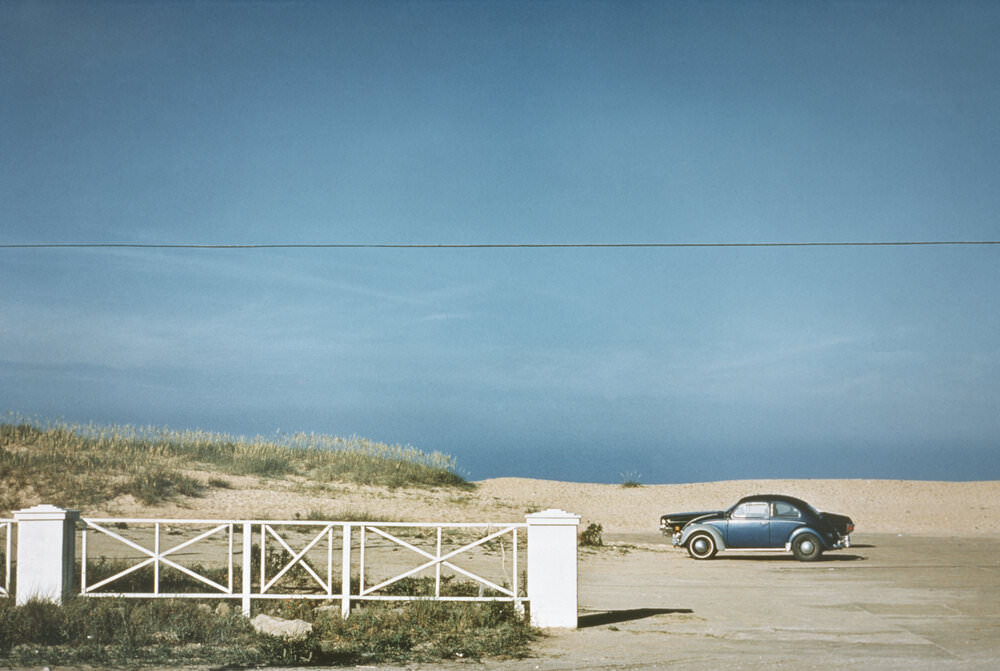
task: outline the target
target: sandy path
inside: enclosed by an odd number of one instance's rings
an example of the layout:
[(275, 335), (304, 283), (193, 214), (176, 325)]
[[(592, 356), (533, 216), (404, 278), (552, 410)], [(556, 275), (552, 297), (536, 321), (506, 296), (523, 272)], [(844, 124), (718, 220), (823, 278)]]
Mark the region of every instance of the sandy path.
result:
[(327, 519), (366, 518), (420, 521), (519, 521), (526, 513), (555, 507), (582, 515), (582, 523), (599, 522), (608, 536), (656, 531), (661, 513), (726, 508), (743, 495), (758, 493), (784, 493), (802, 498), (821, 510), (851, 515), (860, 532), (944, 536), (1000, 536), (1000, 481), (970, 482), (946, 482), (867, 480), (756, 480), (645, 486), (626, 489), (620, 485), (577, 483), (518, 478), (503, 478), (480, 481), (474, 491), (383, 488), (335, 484), (322, 487), (300, 480), (264, 480), (246, 477), (229, 477), (231, 489), (214, 489), (204, 497), (147, 508), (125, 496), (99, 509), (83, 511), (85, 515), (230, 519), (286, 519), (318, 513)]

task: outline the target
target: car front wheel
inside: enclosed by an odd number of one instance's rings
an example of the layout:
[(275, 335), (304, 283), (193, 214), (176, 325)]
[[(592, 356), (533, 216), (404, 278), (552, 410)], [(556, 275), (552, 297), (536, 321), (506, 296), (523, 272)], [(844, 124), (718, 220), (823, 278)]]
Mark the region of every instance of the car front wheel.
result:
[(792, 551), (795, 558), (801, 561), (813, 561), (819, 558), (822, 552), (822, 547), (818, 538), (811, 534), (803, 534), (795, 539), (792, 544)]
[(693, 535), (688, 541), (687, 548), (690, 556), (695, 559), (702, 560), (711, 558), (716, 554), (717, 548), (713, 537), (709, 533), (701, 532)]

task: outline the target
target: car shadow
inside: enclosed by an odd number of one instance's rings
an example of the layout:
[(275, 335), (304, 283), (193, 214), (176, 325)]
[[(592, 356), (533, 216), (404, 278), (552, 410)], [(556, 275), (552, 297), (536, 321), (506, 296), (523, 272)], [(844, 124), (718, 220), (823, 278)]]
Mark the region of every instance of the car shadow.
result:
[(719, 554), (712, 561), (745, 561), (768, 562), (790, 562), (798, 564), (819, 564), (835, 562), (852, 561), (862, 561), (868, 559), (862, 555), (852, 554), (844, 554), (840, 552), (834, 554), (824, 554), (819, 558), (810, 562), (801, 562), (791, 555), (778, 555), (728, 554)]
[(691, 614), (694, 610), (683, 608), (676, 609), (664, 608), (638, 608), (634, 609), (614, 610), (578, 616), (578, 628), (587, 628), (637, 620), (658, 615), (679, 613), (684, 614)]

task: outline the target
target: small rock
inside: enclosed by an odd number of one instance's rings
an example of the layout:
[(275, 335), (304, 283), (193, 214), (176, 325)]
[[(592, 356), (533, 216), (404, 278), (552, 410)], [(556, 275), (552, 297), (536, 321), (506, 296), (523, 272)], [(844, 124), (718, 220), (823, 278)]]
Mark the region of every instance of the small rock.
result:
[(306, 638), (312, 631), (313, 625), (300, 619), (290, 620), (269, 616), (265, 614), (259, 614), (251, 620), (251, 624), (258, 633), (285, 638), (291, 640), (300, 640)]
[(152, 639), (157, 642), (162, 643), (179, 643), (180, 638), (177, 632), (171, 631), (162, 632), (162, 631), (152, 632)]

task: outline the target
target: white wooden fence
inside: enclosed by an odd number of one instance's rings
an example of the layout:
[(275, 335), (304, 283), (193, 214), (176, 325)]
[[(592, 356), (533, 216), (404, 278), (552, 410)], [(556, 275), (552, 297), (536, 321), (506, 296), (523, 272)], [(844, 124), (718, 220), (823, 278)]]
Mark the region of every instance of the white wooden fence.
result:
[[(529, 603), (532, 624), (542, 627), (576, 627), (577, 589), (576, 544), (579, 516), (555, 509), (525, 516), (525, 522), (507, 523), (368, 522), (348, 521), (81, 518), (78, 512), (45, 505), (14, 512), (14, 520), (0, 520), (0, 543), (6, 543), (0, 598), (15, 592), (18, 604), (37, 597), (57, 601), (73, 594), (86, 597), (236, 599), (247, 616), (255, 599), (309, 599), (338, 602), (342, 616), (347, 617), (354, 602), (431, 600), (511, 602), (520, 612)], [(16, 561), (16, 589), (11, 589), (11, 557)], [(15, 526), (17, 530), (16, 550), (11, 552)], [(457, 592), (453, 580), (463, 584)]]

